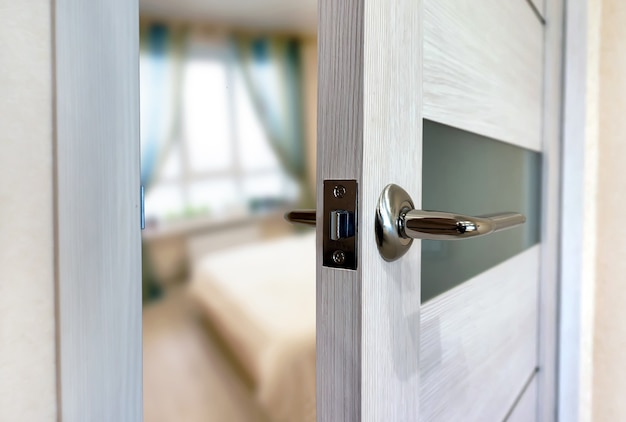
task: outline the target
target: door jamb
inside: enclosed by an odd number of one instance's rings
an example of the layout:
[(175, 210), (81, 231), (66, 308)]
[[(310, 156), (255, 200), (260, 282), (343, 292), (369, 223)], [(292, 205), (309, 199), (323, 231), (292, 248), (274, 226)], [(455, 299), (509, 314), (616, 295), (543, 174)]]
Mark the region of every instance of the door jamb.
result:
[(564, 23), (563, 18), (564, 0), (550, 0), (545, 3), (544, 44), (544, 105), (542, 183), (543, 190), (542, 195), (543, 212), (542, 221), (542, 248), (539, 290), (539, 326), (537, 387), (537, 420), (542, 421), (556, 420), (558, 403), (557, 402), (557, 348), (559, 289), (560, 221), (561, 157), (561, 125), (562, 105), (563, 49)]
[(57, 420), (106, 421), (142, 421), (142, 329), (139, 153), (139, 25), (137, 0), (57, 0), (52, 2), (53, 100), (54, 226), (57, 376)]
[(598, 63), (592, 49), (599, 40), (594, 32), (599, 24), (597, 13), (599, 9), (593, 2), (565, 0), (563, 65), (562, 166), (560, 237), (560, 275), (558, 351), (558, 421), (591, 420), (594, 286), (595, 268), (595, 187), (588, 180), (596, 180), (597, 164), (597, 145), (587, 140), (593, 130), (593, 96), (595, 92)]

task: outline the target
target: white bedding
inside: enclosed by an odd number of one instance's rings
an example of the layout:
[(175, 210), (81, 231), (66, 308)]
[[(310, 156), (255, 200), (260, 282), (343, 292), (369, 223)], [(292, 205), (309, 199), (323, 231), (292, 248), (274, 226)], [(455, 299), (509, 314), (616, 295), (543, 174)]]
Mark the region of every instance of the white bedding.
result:
[(277, 422), (315, 421), (315, 237), (313, 233), (258, 243), (210, 254), (196, 265), (190, 288), (192, 294), (254, 382), (257, 399), (272, 419)]

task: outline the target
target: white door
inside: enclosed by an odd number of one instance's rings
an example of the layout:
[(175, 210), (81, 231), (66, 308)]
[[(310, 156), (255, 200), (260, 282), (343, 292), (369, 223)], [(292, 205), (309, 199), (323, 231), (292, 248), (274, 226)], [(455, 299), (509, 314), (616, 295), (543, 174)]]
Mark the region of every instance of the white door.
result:
[[(319, 69), (317, 243), (317, 417), (319, 421), (361, 420), (376, 421), (452, 421), (553, 420), (556, 416), (554, 395), (555, 265), (555, 212), (558, 165), (558, 114), (560, 3), (519, 0), (440, 1), (432, 0), (321, 0), (319, 8)], [(408, 235), (432, 238), (467, 237), (490, 221), (469, 219), (473, 215), (503, 212), (524, 213), (526, 224), (504, 231), (470, 239), (414, 241), (404, 255), (394, 260), (398, 245), (381, 244), (381, 238)], [(415, 213), (400, 217), (393, 213), (406, 206), (391, 200), (379, 206), (380, 193), (392, 182), (412, 196), (412, 208), (458, 213), (459, 230), (449, 232), (440, 219), (424, 221)], [(393, 226), (388, 234), (377, 224), (379, 217)], [(518, 223), (518, 217), (508, 215), (504, 223)], [(407, 245), (409, 239), (395, 239)], [(356, 227), (352, 234), (350, 218)]]

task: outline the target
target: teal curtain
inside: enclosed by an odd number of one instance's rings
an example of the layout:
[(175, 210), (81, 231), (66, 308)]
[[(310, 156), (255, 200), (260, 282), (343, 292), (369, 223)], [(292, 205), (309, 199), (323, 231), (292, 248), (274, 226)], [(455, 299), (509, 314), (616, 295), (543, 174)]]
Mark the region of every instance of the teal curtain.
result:
[(168, 62), (167, 53), (169, 37), (169, 30), (163, 25), (154, 24), (147, 27), (141, 31), (141, 41), (142, 69), (143, 85), (148, 88), (141, 92), (142, 96), (141, 130), (141, 181), (145, 188), (148, 189), (154, 175), (160, 147), (164, 137), (163, 133), (167, 130), (165, 126), (168, 120), (162, 119), (167, 102)]
[(186, 32), (183, 28), (176, 30), (162, 24), (150, 24), (141, 27), (140, 44), (142, 60), (142, 89), (141, 98), (142, 102), (141, 125), (141, 181), (147, 191), (163, 163), (164, 157), (176, 141), (176, 135), (179, 131), (181, 116), (182, 69), (186, 39)]
[[(186, 33), (182, 30), (175, 31), (163, 24), (153, 23), (140, 26), (140, 48), (142, 72), (141, 113), (141, 181), (147, 193), (168, 152), (176, 141), (176, 134), (179, 130), (182, 81), (182, 65)], [(162, 295), (146, 243), (142, 241), (143, 297), (144, 301), (157, 298)]]
[(234, 41), (235, 55), (256, 109), (272, 147), (279, 158), (284, 169), (300, 186), (300, 204), (309, 207), (314, 205), (314, 195), (311, 191), (307, 166), (306, 141), (303, 125), (302, 75), (301, 46), (298, 39), (277, 37), (236, 37)]

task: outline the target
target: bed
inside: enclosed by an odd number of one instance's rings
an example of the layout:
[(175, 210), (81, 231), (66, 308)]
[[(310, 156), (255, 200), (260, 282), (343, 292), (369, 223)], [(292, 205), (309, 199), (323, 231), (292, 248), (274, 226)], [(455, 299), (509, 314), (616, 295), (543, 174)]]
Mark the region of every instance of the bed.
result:
[(315, 422), (315, 237), (313, 232), (302, 235), (294, 235), (276, 240), (255, 243), (209, 254), (194, 266), (190, 290), (191, 295), (201, 310), (252, 382), (255, 398), (271, 419), (276, 422)]

